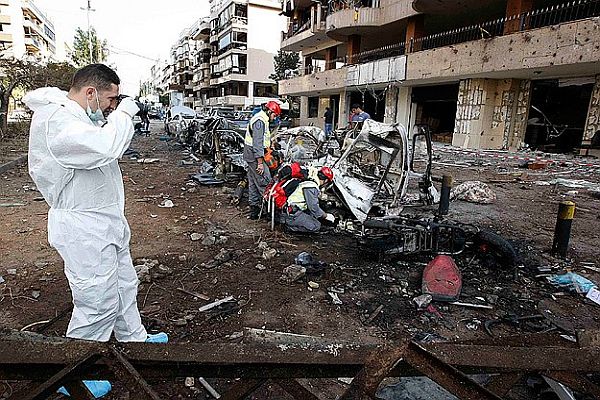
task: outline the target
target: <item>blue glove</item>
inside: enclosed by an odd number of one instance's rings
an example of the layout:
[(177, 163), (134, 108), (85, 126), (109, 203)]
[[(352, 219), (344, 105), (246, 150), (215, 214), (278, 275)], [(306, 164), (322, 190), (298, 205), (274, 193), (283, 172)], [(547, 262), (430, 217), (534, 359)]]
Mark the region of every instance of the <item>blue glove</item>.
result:
[[(112, 387), (111, 382), (104, 380), (92, 380), (88, 381), (84, 380), (83, 382), (87, 389), (92, 393), (95, 398), (99, 398), (106, 395), (111, 391)], [(57, 392), (70, 397), (70, 395), (64, 387), (60, 387)]]

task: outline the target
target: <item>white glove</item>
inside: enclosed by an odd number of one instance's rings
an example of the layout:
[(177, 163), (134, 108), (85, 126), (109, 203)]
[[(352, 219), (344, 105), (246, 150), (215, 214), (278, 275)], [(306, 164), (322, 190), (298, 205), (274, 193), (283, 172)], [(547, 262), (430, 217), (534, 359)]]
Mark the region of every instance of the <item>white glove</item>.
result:
[(335, 216), (329, 213), (326, 213), (324, 218), (325, 218), (326, 221), (333, 223), (335, 222)]
[(122, 100), (121, 101), (117, 108), (117, 110), (123, 111), (125, 113), (131, 117), (132, 117), (140, 111), (140, 109), (134, 100), (130, 97), (127, 97)]

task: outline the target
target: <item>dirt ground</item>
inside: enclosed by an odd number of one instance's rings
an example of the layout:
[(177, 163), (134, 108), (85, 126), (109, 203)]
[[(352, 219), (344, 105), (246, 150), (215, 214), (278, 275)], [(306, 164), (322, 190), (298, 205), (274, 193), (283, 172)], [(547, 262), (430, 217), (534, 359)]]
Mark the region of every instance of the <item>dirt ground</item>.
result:
[[(246, 220), (246, 209), (229, 204), (235, 183), (209, 187), (197, 185), (188, 178), (200, 168), (198, 161), (188, 166), (189, 156), (176, 144), (159, 140), (163, 124), (153, 121), (150, 136), (133, 138), (132, 147), (144, 157), (159, 159), (149, 164), (126, 158), (121, 162), (126, 196), (126, 214), (132, 230), (131, 249), (134, 259), (155, 259), (165, 267), (154, 266), (148, 279), (140, 284), (138, 302), (145, 324), (151, 332), (166, 331), (172, 342), (227, 342), (244, 340), (240, 333), (245, 327), (258, 328), (357, 341), (385, 341), (410, 336), (434, 333), (448, 339), (488, 338), (482, 322), (510, 314), (529, 315), (552, 309), (558, 313), (553, 321), (544, 318), (545, 327), (501, 325), (496, 333), (524, 333), (560, 325), (559, 333), (574, 334), (563, 327), (600, 327), (600, 307), (588, 300), (549, 285), (542, 274), (571, 270), (600, 283), (600, 274), (583, 266), (600, 267), (597, 260), (600, 241), (600, 199), (589, 190), (534, 183), (559, 177), (600, 183), (600, 169), (596, 166), (553, 165), (539, 170), (517, 168), (518, 161), (443, 152), (436, 153), (433, 175), (451, 174), (456, 184), (472, 179), (489, 183), (498, 200), (487, 205), (456, 201), (451, 204), (450, 219), (476, 224), (502, 234), (517, 248), (521, 261), (516, 269), (505, 270), (480, 262), (470, 253), (454, 257), (464, 277), (461, 301), (488, 305), (493, 309), (475, 309), (436, 302), (434, 311), (418, 311), (412, 299), (421, 293), (421, 274), (431, 255), (382, 261), (358, 248), (354, 238), (333, 232), (312, 237), (287, 235), (280, 230), (271, 231), (266, 223)], [(0, 175), (0, 270), (0, 328), (19, 329), (32, 323), (63, 315), (44, 333), (63, 336), (69, 319), (70, 294), (59, 255), (47, 244), (47, 206), (27, 174), (27, 165), (20, 165)], [(576, 201), (578, 210), (573, 224), (569, 260), (559, 260), (549, 256), (558, 203), (566, 198)], [(283, 271), (301, 251), (309, 251), (316, 259), (329, 263), (327, 268), (290, 285), (279, 280)], [(160, 394), (170, 398), (204, 398), (179, 382), (156, 386)], [(232, 295), (237, 303), (210, 314), (197, 311), (203, 304)], [(265, 387), (261, 398), (286, 398), (274, 388)], [(274, 257), (264, 260), (261, 242), (278, 251)], [(14, 148), (0, 147), (3, 162), (11, 159), (6, 154), (20, 152)], [(342, 305), (333, 304), (330, 291), (337, 292)], [(175, 203), (171, 209), (159, 207), (166, 199)], [(209, 244), (207, 237), (217, 231), (216, 244)], [(319, 288), (309, 288), (308, 281), (317, 282)], [(372, 313), (382, 305), (381, 312), (373, 317)], [(537, 267), (552, 267), (546, 273)]]

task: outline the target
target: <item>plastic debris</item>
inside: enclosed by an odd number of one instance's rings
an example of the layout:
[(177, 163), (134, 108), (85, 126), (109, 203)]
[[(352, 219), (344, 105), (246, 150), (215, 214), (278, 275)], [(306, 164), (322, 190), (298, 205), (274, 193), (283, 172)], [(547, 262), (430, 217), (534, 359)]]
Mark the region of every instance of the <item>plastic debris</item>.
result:
[(419, 307), (417, 308), (423, 309), (427, 307), (431, 302), (433, 297), (429, 294), (424, 294), (413, 298), (413, 302)]
[(572, 291), (577, 293), (586, 294), (593, 288), (597, 286), (596, 284), (586, 278), (582, 277), (582, 276), (572, 272), (570, 272), (560, 275), (553, 275), (546, 278), (552, 285)]
[(337, 293), (328, 292), (328, 295), (332, 298), (333, 302), (333, 304), (338, 305), (339, 305), (343, 304), (339, 297)]

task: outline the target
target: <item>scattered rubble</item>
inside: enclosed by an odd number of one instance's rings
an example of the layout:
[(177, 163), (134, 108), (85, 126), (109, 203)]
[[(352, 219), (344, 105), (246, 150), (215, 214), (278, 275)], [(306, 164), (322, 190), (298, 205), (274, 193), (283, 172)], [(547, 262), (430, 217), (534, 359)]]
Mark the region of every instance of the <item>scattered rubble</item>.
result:
[(262, 264), (260, 263), (256, 264), (255, 268), (258, 270), (263, 271), (267, 269), (268, 268), (263, 265), (264, 264)]
[(452, 189), (450, 196), (451, 200), (460, 200), (474, 203), (485, 204), (492, 204), (496, 199), (496, 195), (487, 184), (479, 181), (468, 181), (463, 183), (462, 183)]
[(283, 274), (280, 278), (280, 280), (286, 283), (290, 284), (299, 280), (303, 278), (306, 274), (306, 269), (305, 267), (293, 264), (283, 269)]
[(158, 207), (163, 208), (170, 208), (174, 207), (174, 204), (172, 200), (168, 199), (167, 199), (162, 202), (162, 203), (158, 205)]
[(222, 248), (219, 252), (212, 260), (207, 263), (202, 264), (205, 268), (210, 269), (215, 268), (233, 259), (233, 252), (229, 251), (229, 250)]

